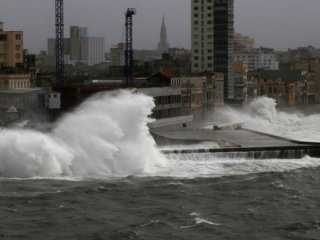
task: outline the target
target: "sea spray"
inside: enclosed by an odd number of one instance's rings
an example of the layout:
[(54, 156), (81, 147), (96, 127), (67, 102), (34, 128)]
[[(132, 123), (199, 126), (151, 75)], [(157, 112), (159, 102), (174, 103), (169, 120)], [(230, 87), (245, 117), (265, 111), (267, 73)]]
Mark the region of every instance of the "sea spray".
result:
[(50, 134), (46, 134), (31, 130), (5, 130), (0, 133), (0, 176), (21, 178), (32, 177), (99, 177), (124, 176), (152, 171), (155, 166), (165, 164), (164, 158), (159, 152), (153, 139), (149, 133), (147, 124), (150, 120), (148, 118), (154, 105), (152, 98), (147, 96), (126, 91), (98, 94), (88, 100), (72, 113), (65, 115), (56, 125)]
[(234, 109), (230, 107), (225, 107), (216, 111), (212, 119), (215, 124), (227, 125), (228, 124), (242, 123), (245, 128), (268, 133), (301, 141), (315, 141), (320, 142), (320, 114), (315, 114), (306, 116), (301, 113), (287, 113), (276, 109), (276, 101), (273, 99), (265, 97), (260, 97), (253, 101), (243, 109)]
[(318, 158), (313, 158), (306, 156), (300, 159), (259, 159), (259, 160), (236, 157), (237, 158), (219, 157), (215, 154), (207, 153), (198, 153), (196, 154), (177, 154), (167, 155), (168, 161), (168, 165), (160, 168), (158, 170), (155, 174), (149, 174), (152, 176), (172, 177), (179, 178), (217, 178), (225, 176), (256, 174), (266, 172), (281, 172), (294, 171), (303, 168), (315, 168), (320, 166), (320, 162)]
[(276, 104), (277, 106), (275, 99), (265, 97), (261, 97), (253, 101), (252, 101), (246, 109), (250, 116), (254, 118), (262, 119), (268, 122), (272, 123), (276, 123), (277, 121), (277, 117)]
[(53, 177), (71, 175), (70, 167), (72, 163), (73, 157), (63, 145), (57, 143), (52, 135), (30, 130), (4, 130), (0, 132), (0, 176), (5, 177), (14, 177), (18, 178), (35, 177)]

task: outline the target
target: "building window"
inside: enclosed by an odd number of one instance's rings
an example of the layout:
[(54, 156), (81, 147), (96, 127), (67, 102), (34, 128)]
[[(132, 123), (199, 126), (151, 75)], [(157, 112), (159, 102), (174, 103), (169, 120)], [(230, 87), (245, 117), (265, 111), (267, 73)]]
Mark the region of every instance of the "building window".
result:
[(1, 34), (0, 37), (0, 41), (7, 41), (7, 35), (3, 34)]
[(16, 40), (21, 40), (21, 34), (16, 34)]
[(0, 53), (0, 59), (6, 59), (7, 57), (8, 56), (4, 53)]

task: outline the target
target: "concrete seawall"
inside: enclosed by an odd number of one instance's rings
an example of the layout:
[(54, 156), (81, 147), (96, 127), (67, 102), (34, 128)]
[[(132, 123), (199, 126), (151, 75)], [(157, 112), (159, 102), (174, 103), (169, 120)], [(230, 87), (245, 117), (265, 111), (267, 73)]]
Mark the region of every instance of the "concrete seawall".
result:
[[(210, 153), (226, 157), (240, 155), (244, 157), (257, 159), (280, 158), (300, 158), (308, 155), (312, 157), (320, 157), (320, 143), (312, 142), (303, 142), (246, 129), (239, 128), (234, 130), (230, 129), (225, 130), (223, 129), (215, 130), (207, 129), (181, 129), (152, 129), (151, 132), (155, 139), (158, 145), (166, 149), (162, 151), (165, 154), (179, 154), (202, 153)], [(187, 147), (198, 143), (199, 147)], [(173, 145), (180, 145), (179, 149), (174, 149)], [(201, 142), (206, 142), (206, 147), (201, 146)], [(214, 147), (210, 147), (210, 142), (211, 142)]]

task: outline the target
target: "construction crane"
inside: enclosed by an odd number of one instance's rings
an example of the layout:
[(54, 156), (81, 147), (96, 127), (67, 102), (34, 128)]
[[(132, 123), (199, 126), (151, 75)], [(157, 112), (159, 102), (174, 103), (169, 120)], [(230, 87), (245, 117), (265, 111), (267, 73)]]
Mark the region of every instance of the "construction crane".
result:
[(132, 19), (133, 15), (136, 15), (136, 10), (133, 8), (128, 8), (126, 13), (125, 14), (126, 20), (125, 24), (126, 30), (126, 39), (125, 58), (125, 67), (126, 85), (127, 87), (132, 86), (133, 82), (133, 38), (132, 34), (133, 28), (133, 21)]
[(64, 84), (64, 15), (63, 0), (55, 0), (55, 16), (56, 36), (56, 81), (58, 88), (62, 95), (63, 92)]

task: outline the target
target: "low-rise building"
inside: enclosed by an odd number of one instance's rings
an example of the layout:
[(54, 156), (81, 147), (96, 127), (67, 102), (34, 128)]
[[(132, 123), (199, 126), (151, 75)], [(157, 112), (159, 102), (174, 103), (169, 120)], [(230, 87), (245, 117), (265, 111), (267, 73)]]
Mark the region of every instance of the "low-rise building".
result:
[(12, 74), (0, 73), (0, 90), (7, 90), (22, 89), (26, 89), (30, 88), (30, 74)]
[[(46, 118), (46, 111), (43, 100), (41, 102), (41, 96), (45, 93), (42, 89), (37, 88), (33, 89), (24, 89), (4, 90), (0, 91), (0, 112), (7, 113), (2, 116), (8, 115), (8, 109), (16, 109), (16, 113), (14, 114), (10, 112), (10, 115), (15, 115), (15, 120), (36, 120), (34, 119), (40, 120)], [(11, 122), (6, 122), (7, 118), (4, 122), (7, 124)]]
[(203, 117), (203, 110), (204, 96), (205, 92), (203, 87), (205, 80), (206, 82), (206, 77), (182, 77), (181, 80), (181, 87), (182, 107), (182, 111), (184, 115), (193, 115), (195, 120), (201, 120)]
[(177, 87), (154, 87), (152, 88), (140, 88), (137, 90), (139, 93), (143, 93), (154, 98), (155, 105), (156, 105), (154, 109), (152, 111), (152, 115), (150, 116), (156, 119), (169, 118), (174, 117), (181, 116), (181, 88)]
[(248, 74), (246, 83), (246, 104), (251, 101), (255, 99), (259, 96), (260, 96), (259, 80), (259, 76), (256, 74)]
[(281, 69), (283, 70), (265, 70), (259, 72), (260, 82), (259, 81), (260, 89), (260, 94), (273, 98), (277, 100), (278, 106), (292, 106), (300, 104), (303, 104), (303, 94), (299, 91), (300, 87), (305, 81), (305, 72), (300, 70)]
[(246, 64), (240, 61), (238, 61), (234, 63), (234, 67), (235, 87), (235, 99), (234, 97), (235, 102), (233, 103), (237, 104), (244, 105), (246, 101), (247, 91), (246, 86), (248, 70)]
[(220, 107), (224, 105), (224, 74), (222, 73), (214, 73), (213, 77), (214, 85), (214, 107)]
[(243, 35), (239, 33), (235, 33), (234, 39), (235, 45), (235, 52), (245, 52), (252, 51), (254, 48), (255, 44), (255, 40), (252, 38), (248, 36)]
[(309, 58), (309, 59), (302, 60), (298, 62), (294, 65), (294, 68), (306, 72), (306, 80), (304, 85), (305, 97), (305, 102), (310, 104), (315, 103), (320, 103), (320, 59), (315, 58), (313, 59)]
[(263, 49), (257, 49), (247, 52), (236, 52), (235, 55), (234, 61), (236, 62), (240, 61), (246, 64), (249, 72), (253, 72), (259, 70), (259, 69), (270, 70), (278, 70), (279, 68), (279, 62), (277, 58), (277, 56), (274, 52), (266, 51)]
[(110, 50), (110, 55), (111, 65), (114, 66), (124, 66), (125, 64), (125, 43), (119, 43), (116, 45), (111, 47)]

